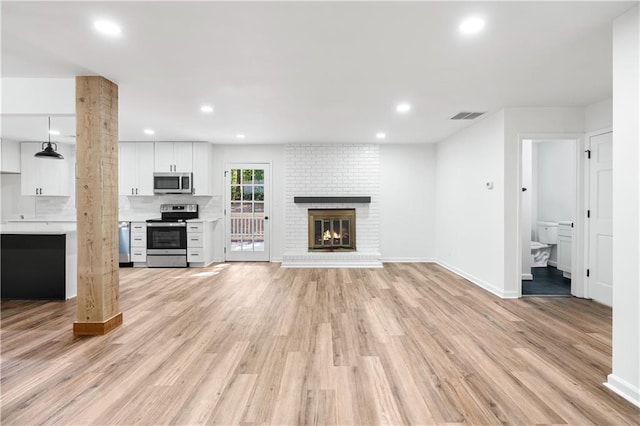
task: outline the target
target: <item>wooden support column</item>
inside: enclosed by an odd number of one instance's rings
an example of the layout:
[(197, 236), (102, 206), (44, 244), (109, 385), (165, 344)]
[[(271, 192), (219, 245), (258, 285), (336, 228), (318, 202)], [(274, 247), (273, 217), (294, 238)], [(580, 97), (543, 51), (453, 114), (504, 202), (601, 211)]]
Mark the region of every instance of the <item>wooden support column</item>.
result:
[(123, 319), (119, 304), (118, 223), (118, 86), (112, 82), (100, 76), (83, 76), (76, 78), (76, 146), (77, 150), (76, 167), (76, 196), (78, 241), (77, 320), (73, 325), (74, 335), (98, 335), (105, 334), (121, 324)]

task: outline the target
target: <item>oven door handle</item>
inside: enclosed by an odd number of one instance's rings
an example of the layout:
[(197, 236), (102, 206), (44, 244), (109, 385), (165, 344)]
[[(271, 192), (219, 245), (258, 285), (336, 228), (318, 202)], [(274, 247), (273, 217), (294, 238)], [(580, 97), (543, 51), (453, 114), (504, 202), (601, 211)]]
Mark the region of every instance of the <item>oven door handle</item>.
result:
[(184, 222), (154, 222), (150, 223), (147, 223), (147, 227), (186, 227), (186, 223)]

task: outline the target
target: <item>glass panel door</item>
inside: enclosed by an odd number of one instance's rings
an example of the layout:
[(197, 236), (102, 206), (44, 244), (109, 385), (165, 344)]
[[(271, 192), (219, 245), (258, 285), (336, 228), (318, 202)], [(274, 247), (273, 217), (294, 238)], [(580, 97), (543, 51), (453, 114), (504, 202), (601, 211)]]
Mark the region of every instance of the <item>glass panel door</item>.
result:
[(228, 164), (225, 172), (227, 193), (226, 224), (226, 250), (225, 259), (231, 261), (269, 261), (269, 228), (268, 224), (269, 164)]

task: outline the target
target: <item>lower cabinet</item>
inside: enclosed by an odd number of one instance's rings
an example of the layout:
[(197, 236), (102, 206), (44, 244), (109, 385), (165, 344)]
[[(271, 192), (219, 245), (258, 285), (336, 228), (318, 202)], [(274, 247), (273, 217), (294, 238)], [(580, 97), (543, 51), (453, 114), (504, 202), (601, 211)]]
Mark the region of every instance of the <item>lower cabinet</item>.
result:
[(187, 223), (187, 260), (190, 267), (203, 267), (213, 263), (214, 259), (213, 252), (213, 239), (215, 222), (211, 221), (196, 221)]
[(131, 222), (131, 260), (135, 266), (146, 266), (144, 265), (135, 265), (137, 263), (146, 263), (147, 259), (147, 239), (146, 222)]
[(558, 227), (558, 259), (557, 270), (563, 271), (563, 275), (568, 277), (571, 273), (572, 253), (572, 230), (571, 223), (560, 223)]

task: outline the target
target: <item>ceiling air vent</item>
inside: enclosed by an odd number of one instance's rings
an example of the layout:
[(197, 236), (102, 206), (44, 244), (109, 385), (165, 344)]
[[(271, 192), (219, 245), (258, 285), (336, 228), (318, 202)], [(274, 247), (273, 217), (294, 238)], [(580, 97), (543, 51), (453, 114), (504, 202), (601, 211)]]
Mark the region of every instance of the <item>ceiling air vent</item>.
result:
[(484, 112), (461, 112), (450, 118), (453, 120), (471, 120), (476, 118), (484, 114)]

